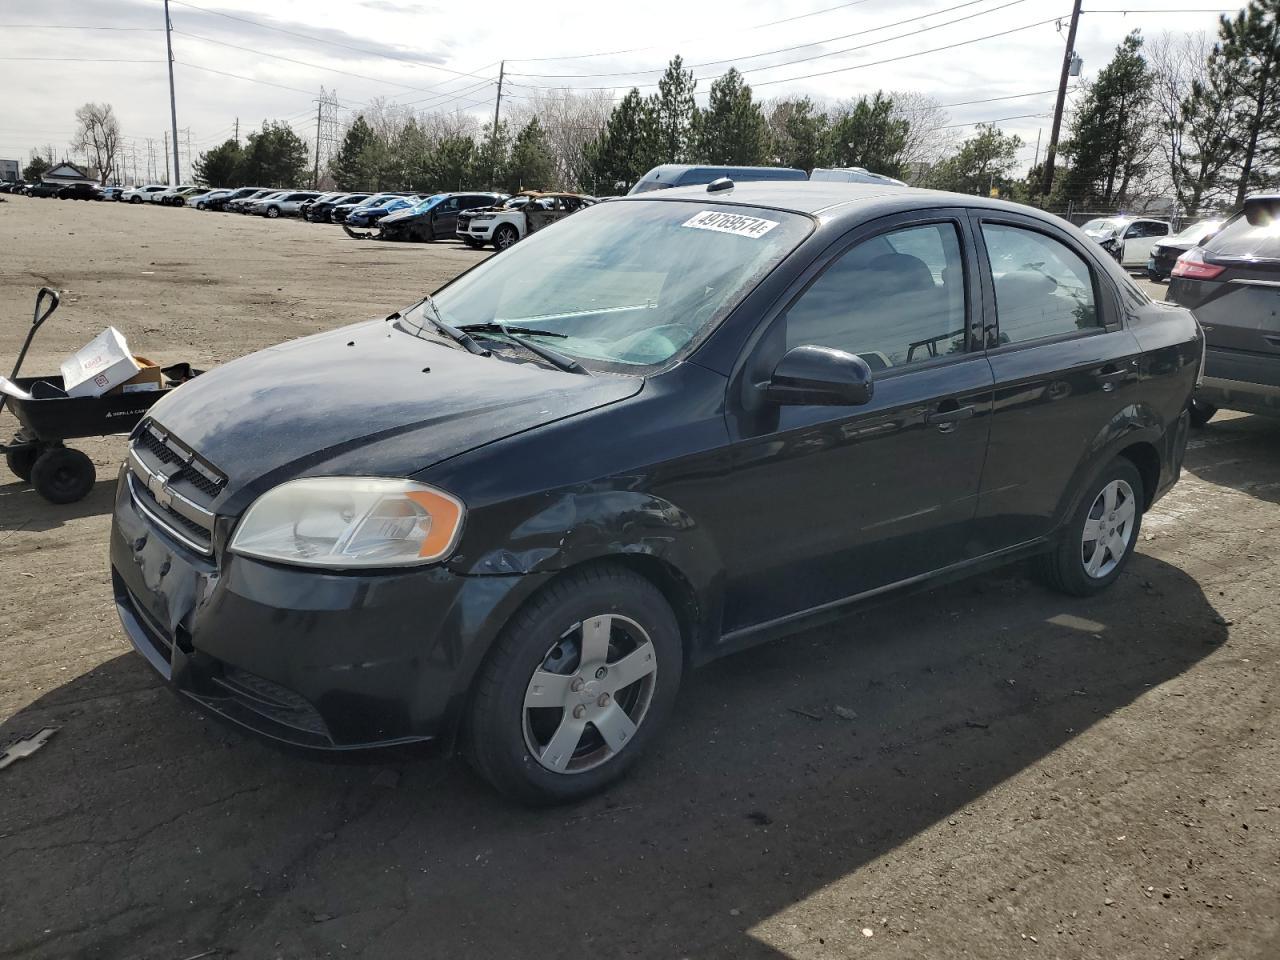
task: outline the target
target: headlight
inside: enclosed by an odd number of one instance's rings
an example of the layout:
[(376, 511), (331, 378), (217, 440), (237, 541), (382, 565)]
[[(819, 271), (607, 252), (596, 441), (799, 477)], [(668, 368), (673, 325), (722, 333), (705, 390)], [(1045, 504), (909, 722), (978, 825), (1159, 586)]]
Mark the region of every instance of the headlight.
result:
[(453, 551), (461, 531), (465, 508), (459, 500), (434, 488), (407, 480), (351, 477), (306, 478), (284, 483), (255, 500), (237, 527), (228, 548), (235, 553), (285, 563), (336, 568), (402, 566), (425, 564), (444, 559)]

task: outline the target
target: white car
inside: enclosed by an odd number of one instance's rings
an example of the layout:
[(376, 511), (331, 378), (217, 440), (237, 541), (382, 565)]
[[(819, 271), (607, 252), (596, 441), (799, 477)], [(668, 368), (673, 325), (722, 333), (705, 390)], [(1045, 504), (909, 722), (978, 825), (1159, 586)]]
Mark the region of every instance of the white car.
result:
[(145, 198), (148, 202), (159, 203), (162, 205), (169, 205), (172, 201), (180, 192), (191, 189), (192, 185), (186, 184), (174, 186), (169, 186), (162, 190), (150, 194)]
[(151, 201), (156, 194), (168, 190), (168, 185), (158, 184), (147, 184), (149, 185), (138, 186), (124, 192), (119, 199), (123, 201), (135, 204)]
[(249, 213), (270, 218), (276, 218), (282, 216), (298, 216), (301, 205), (304, 201), (313, 200), (321, 195), (319, 191), (283, 191), (262, 198), (251, 205), (248, 210)]
[(1081, 229), (1093, 240), (1098, 243), (1124, 267), (1145, 268), (1152, 248), (1158, 240), (1172, 234), (1171, 225), (1166, 221), (1148, 218), (1128, 217), (1095, 218), (1082, 225)]
[(529, 191), (507, 200), (501, 208), (478, 211), (464, 223), (460, 216), (457, 236), (477, 249), (490, 242), (498, 252), (507, 249), (528, 234), (551, 224), (595, 202), (593, 198), (581, 195), (562, 193), (542, 193)]

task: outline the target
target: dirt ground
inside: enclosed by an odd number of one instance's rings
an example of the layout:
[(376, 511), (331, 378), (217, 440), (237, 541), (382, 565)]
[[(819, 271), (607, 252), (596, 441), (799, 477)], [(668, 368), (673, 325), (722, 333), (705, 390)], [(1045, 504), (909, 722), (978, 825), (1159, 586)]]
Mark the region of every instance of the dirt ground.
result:
[[(120, 631), (109, 592), (106, 547), (119, 438), (77, 443), (98, 463), (100, 482), (82, 504), (55, 508), (0, 472), (0, 746), (52, 725), (59, 731), (40, 752), (0, 772), (0, 958), (585, 958), (1274, 958), (1280, 955), (1280, 549), (1280, 423), (1225, 414), (1194, 437), (1182, 481), (1146, 520), (1138, 556), (1114, 588), (1097, 600), (1068, 600), (1040, 589), (1018, 568), (882, 604), (848, 620), (728, 659), (688, 677), (672, 728), (626, 783), (578, 806), (538, 812), (508, 806), (459, 763), (427, 748), (328, 760), (283, 751), (207, 717), (165, 689)], [(19, 198), (0, 205), (0, 358), (7, 371), (40, 283), (65, 291), (64, 304), (40, 336), (26, 369), (53, 372), (61, 356), (112, 323), (151, 359), (213, 364), (282, 340), (392, 310), (482, 257), (454, 243), (396, 246), (348, 240), (338, 228), (159, 208)]]

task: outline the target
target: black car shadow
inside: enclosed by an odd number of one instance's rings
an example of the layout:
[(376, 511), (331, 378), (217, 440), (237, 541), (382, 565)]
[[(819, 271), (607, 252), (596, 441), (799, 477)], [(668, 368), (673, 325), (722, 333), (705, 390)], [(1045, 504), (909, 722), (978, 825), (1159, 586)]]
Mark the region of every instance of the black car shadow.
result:
[[(439, 752), (402, 750), (335, 764), (292, 755), (205, 717), (165, 689), (135, 654), (125, 654), (39, 697), (0, 727), (0, 743), (55, 725), (61, 729), (41, 751), (0, 774), (0, 899), (7, 907), (0, 957), (185, 957), (216, 949), (218, 956), (515, 957), (782, 957), (750, 929), (889, 852), (911, 857), (910, 840), (1153, 689), (1191, 669), (1226, 641), (1226, 629), (1196, 582), (1169, 564), (1138, 554), (1124, 576), (1104, 595), (1084, 601), (1049, 594), (1014, 569), (892, 601), (838, 623), (738, 655), (688, 676), (670, 729), (628, 779), (603, 795), (570, 807), (535, 811), (513, 806)], [(985, 825), (961, 818), (979, 843)]]
[(70, 504), (53, 504), (43, 498), (28, 484), (9, 474), (9, 483), (0, 483), (0, 531), (26, 531), (31, 532), (51, 530), (85, 517), (111, 513), (117, 481), (114, 476), (98, 479), (84, 499)]
[(1203, 428), (1191, 431), (1185, 463), (1201, 480), (1238, 491), (1256, 499), (1280, 504), (1280, 418), (1252, 415), (1220, 414)]

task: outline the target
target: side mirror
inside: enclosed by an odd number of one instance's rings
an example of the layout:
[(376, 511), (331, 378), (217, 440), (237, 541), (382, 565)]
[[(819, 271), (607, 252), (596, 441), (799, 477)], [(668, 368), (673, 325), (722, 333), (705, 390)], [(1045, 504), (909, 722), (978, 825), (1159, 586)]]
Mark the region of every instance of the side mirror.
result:
[(873, 395), (872, 370), (861, 357), (837, 349), (813, 345), (802, 345), (789, 350), (777, 364), (769, 381), (762, 385), (767, 399), (780, 405), (862, 405), (870, 401)]

